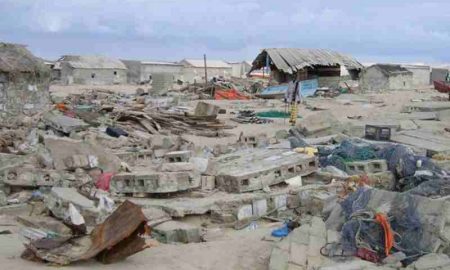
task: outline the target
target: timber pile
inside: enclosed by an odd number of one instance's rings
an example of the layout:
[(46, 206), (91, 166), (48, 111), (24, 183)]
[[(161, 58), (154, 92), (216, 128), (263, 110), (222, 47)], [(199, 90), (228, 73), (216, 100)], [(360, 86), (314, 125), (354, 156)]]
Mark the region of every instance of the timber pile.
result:
[(215, 137), (220, 135), (219, 130), (232, 128), (232, 126), (227, 125), (215, 117), (211, 116), (201, 116), (191, 115), (187, 113), (179, 113), (155, 111), (149, 112), (132, 111), (128, 110), (118, 112), (115, 118), (119, 123), (132, 126), (135, 128), (144, 130), (151, 134), (159, 134), (163, 130), (170, 130), (172, 134), (181, 134), (186, 133), (207, 136), (213, 136)]

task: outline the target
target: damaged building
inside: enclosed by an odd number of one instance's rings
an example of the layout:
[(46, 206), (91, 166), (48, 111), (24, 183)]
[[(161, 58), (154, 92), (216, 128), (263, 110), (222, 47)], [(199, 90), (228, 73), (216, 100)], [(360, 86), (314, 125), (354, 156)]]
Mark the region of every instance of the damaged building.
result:
[(0, 118), (21, 115), (32, 115), (44, 109), (49, 104), (49, 92), (50, 70), (41, 59), (36, 57), (22, 45), (5, 43), (0, 43)]
[[(204, 82), (205, 78), (205, 64), (203, 59), (184, 59), (179, 63), (183, 65), (182, 74), (181, 80), (188, 83), (195, 83)], [(232, 66), (224, 61), (220, 60), (207, 60), (206, 62), (208, 79), (212, 79), (213, 77), (220, 78), (229, 78), (232, 73)]]
[(363, 91), (375, 91), (377, 92), (391, 90), (405, 90), (410, 89), (413, 84), (413, 73), (407, 69), (399, 65), (385, 64), (375, 64), (365, 69), (361, 76), (361, 81), (360, 86)]
[(251, 72), (268, 66), (271, 72), (271, 77), (280, 83), (285, 83), (292, 79), (294, 75), (299, 77), (300, 80), (305, 80), (318, 79), (318, 87), (337, 87), (341, 79), (341, 67), (345, 67), (348, 71), (349, 75), (352, 80), (357, 80), (363, 67), (356, 59), (333, 51), (321, 49), (276, 48), (264, 49), (255, 59), (252, 64)]
[(120, 60), (99, 56), (79, 56), (67, 55), (60, 58), (58, 61), (61, 67), (61, 83), (68, 85), (74, 84), (93, 85), (101, 85), (124, 84), (127, 82), (127, 67)]
[(152, 83), (156, 78), (157, 82), (159, 78), (164, 78), (165, 84), (171, 84), (180, 78), (183, 65), (174, 62), (158, 61), (149, 61), (127, 60), (121, 60), (126, 66), (128, 70), (127, 73), (128, 83), (135, 84), (148, 84)]

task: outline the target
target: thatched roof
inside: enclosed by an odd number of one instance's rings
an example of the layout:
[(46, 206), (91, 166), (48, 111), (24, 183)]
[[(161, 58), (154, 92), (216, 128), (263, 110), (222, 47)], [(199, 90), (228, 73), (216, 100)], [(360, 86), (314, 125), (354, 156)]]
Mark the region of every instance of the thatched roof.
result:
[(0, 43), (0, 71), (10, 73), (21, 72), (38, 73), (42, 73), (46, 72), (49, 73), (49, 69), (42, 60), (36, 57), (23, 45), (4, 43)]
[(287, 48), (270, 48), (268, 49), (264, 49), (255, 59), (252, 64), (252, 70), (260, 69), (266, 65), (267, 56), (270, 58), (271, 62), (277, 69), (287, 73), (292, 74), (306, 67), (311, 67), (316, 65), (321, 66), (333, 66), (337, 65), (344, 66), (348, 69), (361, 69), (364, 67), (357, 60), (349, 56), (333, 51), (322, 49), (309, 49)]
[(68, 63), (72, 68), (81, 69), (127, 69), (124, 63), (117, 59), (110, 58), (102, 56), (81, 56), (67, 55), (63, 57), (58, 61)]

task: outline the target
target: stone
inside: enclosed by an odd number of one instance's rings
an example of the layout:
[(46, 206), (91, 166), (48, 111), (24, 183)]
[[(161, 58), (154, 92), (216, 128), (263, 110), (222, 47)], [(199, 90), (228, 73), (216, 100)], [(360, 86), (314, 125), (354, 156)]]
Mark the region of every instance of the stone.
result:
[(322, 111), (306, 117), (300, 121), (299, 127), (302, 133), (306, 136), (322, 136), (331, 135), (336, 133), (340, 131), (340, 124), (336, 117), (334, 117), (332, 113), (328, 111)]
[(279, 130), (275, 133), (275, 137), (278, 139), (287, 139), (289, 136), (289, 134), (287, 130)]
[(334, 193), (323, 190), (311, 189), (306, 189), (308, 190), (303, 190), (299, 192), (300, 202), (301, 207), (306, 211), (312, 215), (317, 216), (321, 216), (327, 205), (333, 205), (336, 200), (337, 202), (338, 196)]
[(47, 207), (52, 213), (56, 217), (62, 220), (68, 220), (69, 216), (69, 204), (75, 205), (75, 207), (85, 219), (87, 225), (95, 225), (99, 214), (100, 214), (95, 206), (94, 202), (83, 196), (79, 193), (73, 188), (69, 188), (53, 187), (50, 193), (46, 196), (44, 201)]
[(171, 243), (175, 242), (186, 243), (196, 243), (201, 242), (200, 228), (190, 224), (182, 222), (176, 221), (169, 221), (153, 227), (153, 232), (157, 234), (161, 241), (165, 243)]
[(268, 208), (267, 204), (267, 200), (263, 199), (259, 200), (257, 200), (253, 201), (252, 205), (253, 213), (254, 216), (262, 216), (266, 215)]
[(237, 211), (236, 216), (238, 220), (242, 220), (251, 218), (253, 215), (253, 207), (251, 204), (247, 204), (239, 207)]

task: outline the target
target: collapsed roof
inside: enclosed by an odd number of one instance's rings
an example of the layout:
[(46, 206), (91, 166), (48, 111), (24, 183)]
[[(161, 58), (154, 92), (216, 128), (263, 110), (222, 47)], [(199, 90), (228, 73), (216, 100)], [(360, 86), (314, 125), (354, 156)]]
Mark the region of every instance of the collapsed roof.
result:
[(344, 66), (348, 69), (362, 69), (363, 65), (353, 58), (333, 51), (322, 49), (309, 49), (287, 48), (271, 48), (267, 49), (264, 49), (255, 59), (252, 64), (252, 71), (266, 66), (267, 55), (270, 58), (271, 62), (277, 69), (287, 73), (292, 74), (306, 67), (312, 67), (316, 65), (325, 66), (333, 66), (337, 65)]
[(102, 56), (80, 56), (66, 55), (59, 59), (60, 62), (64, 62), (69, 64), (72, 68), (83, 69), (127, 69), (125, 65), (122, 61), (115, 59)]
[(381, 72), (387, 76), (395, 75), (400, 74), (413, 74), (412, 72), (405, 68), (400, 65), (390, 64), (376, 64), (370, 67), (375, 67), (379, 69)]
[(0, 43), (0, 71), (9, 73), (20, 72), (34, 73), (38, 74), (49, 73), (50, 70), (45, 64), (42, 60), (36, 57), (23, 45), (7, 43)]

